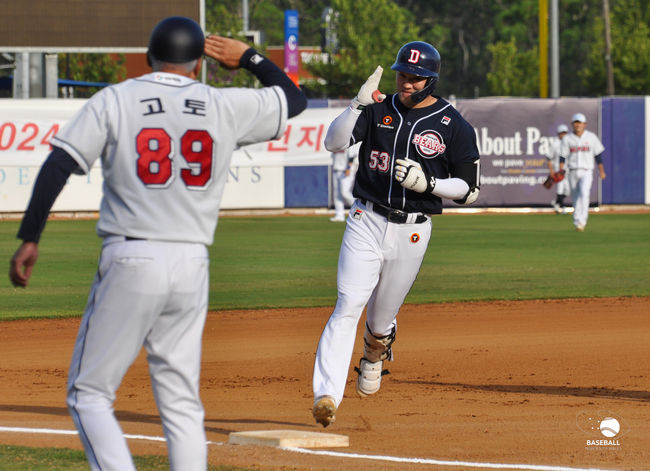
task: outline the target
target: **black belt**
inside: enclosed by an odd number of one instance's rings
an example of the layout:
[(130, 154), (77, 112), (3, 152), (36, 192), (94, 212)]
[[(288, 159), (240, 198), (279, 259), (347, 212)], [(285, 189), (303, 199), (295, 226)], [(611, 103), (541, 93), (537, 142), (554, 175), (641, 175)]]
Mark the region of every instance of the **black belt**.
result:
[[(401, 224), (407, 223), (408, 221), (409, 213), (399, 210), (391, 208), (372, 202), (372, 211), (378, 214), (383, 216), (390, 222)], [(415, 219), (414, 223), (419, 224), (427, 221), (429, 219), (424, 215), (419, 213)], [(365, 205), (367, 205), (367, 199), (359, 199)]]

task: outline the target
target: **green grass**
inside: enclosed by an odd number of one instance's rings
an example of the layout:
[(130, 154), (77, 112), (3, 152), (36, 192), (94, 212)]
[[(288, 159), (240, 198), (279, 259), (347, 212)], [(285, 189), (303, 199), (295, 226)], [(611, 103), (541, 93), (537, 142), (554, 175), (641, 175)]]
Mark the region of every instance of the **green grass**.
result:
[[(434, 231), (420, 274), (407, 299), (408, 303), (428, 303), (487, 300), (513, 300), (574, 297), (650, 296), (650, 215), (598, 213), (591, 214), (585, 233), (574, 232), (570, 217), (551, 214), (504, 215), (486, 214), (464, 215), (445, 215), (434, 218)], [(331, 306), (336, 300), (336, 268), (344, 224), (333, 224), (324, 216), (285, 216), (281, 217), (221, 218), (211, 251), (210, 309)], [(94, 232), (95, 221), (49, 221), (39, 247), (40, 255), (28, 289), (14, 289), (6, 276), (0, 282), (0, 319), (81, 315), (95, 271), (101, 243)], [(15, 235), (18, 222), (5, 221), (0, 223), (0, 258), (8, 261), (18, 245)]]
[[(447, 215), (434, 218), (434, 231), (420, 274), (407, 300), (411, 303), (432, 303), (454, 301), (650, 295), (650, 214), (604, 214), (591, 214), (586, 233), (573, 232), (570, 217), (551, 214), (512, 215)], [(331, 224), (325, 216), (287, 217), (222, 218), (211, 251), (210, 309), (326, 306), (335, 303), (337, 258), (345, 224)], [(95, 221), (49, 221), (40, 246), (40, 257), (29, 287), (24, 290), (11, 287), (7, 277), (0, 281), (0, 319), (81, 315), (95, 271), (101, 243), (94, 233)], [(0, 471), (89, 470), (83, 452), (65, 449), (0, 446)], [(15, 235), (18, 222), (0, 222), (0, 258), (8, 261), (18, 245)], [(169, 469), (165, 456), (134, 457), (139, 470)], [(230, 467), (209, 467), (211, 471), (244, 470)]]
[[(40, 448), (0, 445), (0, 471), (85, 471), (90, 470), (83, 451), (60, 448)], [(138, 471), (160, 471), (169, 469), (169, 464), (166, 456), (158, 456), (149, 455), (145, 456), (135, 456), (134, 461)], [(249, 468), (223, 466), (208, 466), (208, 471), (253, 471)]]

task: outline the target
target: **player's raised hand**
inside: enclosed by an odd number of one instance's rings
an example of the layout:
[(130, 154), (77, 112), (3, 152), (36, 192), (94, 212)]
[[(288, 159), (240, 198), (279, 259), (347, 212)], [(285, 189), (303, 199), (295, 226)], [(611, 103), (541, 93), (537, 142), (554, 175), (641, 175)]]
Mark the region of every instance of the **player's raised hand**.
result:
[(16, 251), (10, 262), (9, 278), (14, 286), (26, 287), (32, 272), (33, 267), (38, 257), (38, 247), (36, 243), (32, 242), (24, 242)]
[(227, 69), (237, 69), (240, 65), (240, 60), (244, 52), (250, 48), (251, 46), (242, 41), (236, 39), (215, 35), (209, 35), (205, 40), (205, 45), (204, 49), (205, 55), (214, 59)]
[(360, 89), (357, 95), (352, 101), (351, 106), (355, 109), (359, 109), (365, 106), (378, 102), (382, 102), (387, 96), (378, 90), (380, 80), (383, 73), (383, 68), (378, 65), (374, 72), (369, 76), (367, 80)]

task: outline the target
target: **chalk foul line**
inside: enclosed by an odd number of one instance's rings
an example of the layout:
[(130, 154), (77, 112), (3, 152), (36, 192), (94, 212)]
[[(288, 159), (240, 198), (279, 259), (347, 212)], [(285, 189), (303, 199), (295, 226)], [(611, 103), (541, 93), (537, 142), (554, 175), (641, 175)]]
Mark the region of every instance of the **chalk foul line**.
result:
[(364, 459), (403, 463), (408, 464), (427, 464), (441, 466), (492, 469), (505, 469), (539, 471), (616, 471), (597, 468), (583, 468), (527, 464), (509, 464), (482, 462), (473, 462), (419, 458), (412, 458), (376, 455), (363, 454), (340, 452), (321, 450), (315, 450), (300, 448), (283, 447), (282, 450), (292, 451), (306, 454), (349, 458), (356, 459)]
[[(532, 471), (615, 471), (598, 468), (583, 468), (527, 464), (514, 464), (444, 460), (421, 458), (413, 458), (377, 455), (362, 454), (288, 447), (279, 447), (286, 451), (312, 455), (337, 457), (349, 459), (361, 459), (412, 464), (420, 464), (454, 467), (493, 469), (506, 469)], [(12, 427), (0, 426), (0, 432), (41, 434), (70, 435), (79, 435), (76, 430)], [(124, 438), (161, 442), (166, 442), (164, 437), (124, 434)], [(223, 442), (206, 441), (208, 445), (224, 445)]]

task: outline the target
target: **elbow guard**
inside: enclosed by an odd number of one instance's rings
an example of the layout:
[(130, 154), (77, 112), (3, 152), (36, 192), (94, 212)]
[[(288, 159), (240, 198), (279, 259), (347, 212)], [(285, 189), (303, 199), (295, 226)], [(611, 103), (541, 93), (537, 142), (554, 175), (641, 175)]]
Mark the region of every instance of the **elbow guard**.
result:
[(475, 202), (478, 198), (480, 190), (479, 186), (472, 186), (469, 190), (465, 196), (462, 199), (454, 200), (455, 203), (465, 205), (470, 205)]
[(464, 163), (452, 171), (452, 175), (461, 178), (469, 185), (469, 189), (463, 198), (454, 200), (455, 203), (465, 205), (469, 205), (473, 203), (478, 199), (480, 188), (480, 160), (478, 159), (470, 163)]

